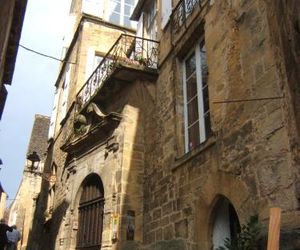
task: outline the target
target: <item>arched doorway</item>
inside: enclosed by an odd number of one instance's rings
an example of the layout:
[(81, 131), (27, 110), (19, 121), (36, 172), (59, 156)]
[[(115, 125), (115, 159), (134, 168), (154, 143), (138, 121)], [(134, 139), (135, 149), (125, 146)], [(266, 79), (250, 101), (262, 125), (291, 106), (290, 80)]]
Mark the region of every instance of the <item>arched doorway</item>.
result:
[(76, 249), (95, 250), (99, 250), (101, 247), (102, 236), (103, 220), (104, 196), (104, 190), (102, 182), (99, 176), (95, 174), (92, 174), (85, 179), (82, 185), (82, 191), (79, 203), (78, 213), (79, 211), (78, 221), (78, 225), (77, 240)]
[(212, 237), (213, 249), (216, 249), (220, 247), (224, 247), (224, 242), (226, 238), (227, 238), (233, 241), (237, 238), (237, 235), (240, 231), (240, 225), (238, 217), (236, 212), (233, 206), (230, 201), (226, 198), (224, 197), (220, 197), (215, 207), (213, 215), (213, 222)]

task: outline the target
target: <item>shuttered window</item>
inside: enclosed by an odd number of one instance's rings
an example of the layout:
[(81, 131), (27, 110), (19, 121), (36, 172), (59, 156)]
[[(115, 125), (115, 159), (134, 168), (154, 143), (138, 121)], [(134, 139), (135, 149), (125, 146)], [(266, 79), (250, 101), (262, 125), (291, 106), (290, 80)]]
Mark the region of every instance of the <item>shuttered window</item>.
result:
[(50, 125), (48, 135), (48, 139), (50, 139), (54, 137), (55, 128), (57, 116), (57, 108), (59, 100), (59, 95), (60, 93), (59, 88), (56, 88), (55, 92), (54, 101), (51, 117), (50, 121)]
[(69, 64), (66, 65), (66, 70), (65, 77), (62, 88), (62, 95), (61, 112), (61, 120), (63, 120), (65, 118), (67, 110), (68, 99), (69, 93), (69, 89), (71, 73), (71, 65)]

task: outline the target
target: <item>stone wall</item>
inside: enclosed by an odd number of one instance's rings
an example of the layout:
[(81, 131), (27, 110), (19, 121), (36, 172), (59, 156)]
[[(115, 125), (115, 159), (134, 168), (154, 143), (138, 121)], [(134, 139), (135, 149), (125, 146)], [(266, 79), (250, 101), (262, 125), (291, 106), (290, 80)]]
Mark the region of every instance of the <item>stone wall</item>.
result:
[[(144, 80), (120, 83), (109, 91), (106, 97), (96, 103), (104, 113), (103, 119), (113, 112), (121, 115), (121, 121), (116, 125), (82, 137), (86, 144), (69, 153), (64, 153), (61, 149), (74, 133), (74, 105), (76, 93), (84, 83), (89, 48), (103, 53), (121, 32), (94, 22), (84, 22), (71, 56), (77, 62), (73, 68), (68, 103), (68, 113), (49, 148), (49, 166), (54, 163), (58, 166), (54, 210), (49, 225), (48, 241), (50, 249), (74, 249), (76, 244), (79, 199), (83, 182), (90, 173), (98, 174), (103, 182), (105, 202), (102, 241), (102, 249), (150, 249), (177, 250), (211, 249), (215, 213), (218, 202), (225, 197), (230, 201), (242, 225), (254, 214), (259, 214), (261, 221), (267, 225), (270, 207), (279, 206), (283, 209), (282, 223), (283, 239), (295, 239), (287, 249), (299, 249), (299, 244), (296, 239), (299, 226), (298, 153), (297, 82), (299, 70), (296, 65), (298, 49), (298, 34), (292, 31), (298, 16), (296, 1), (272, 4), (265, 0), (231, 1), (216, 0), (206, 2), (191, 13), (180, 31), (173, 33), (171, 23), (159, 32), (160, 46), (159, 77), (154, 84)], [(201, 40), (205, 40), (209, 72), (208, 80), (212, 135), (203, 143), (189, 153), (185, 153), (182, 73), (182, 63), (191, 50)], [(134, 214), (135, 228), (134, 241), (126, 239), (129, 214)], [(120, 216), (117, 239), (112, 240), (111, 217), (114, 213)], [(62, 86), (62, 76), (57, 85)], [(280, 21), (285, 25), (278, 29)], [(288, 40), (293, 46), (286, 46)], [(291, 34), (287, 40), (286, 33)]]
[[(274, 30), (278, 25), (271, 26), (269, 11), (279, 11), (276, 7), (261, 1), (214, 1), (213, 5), (207, 6), (200, 12), (196, 10), (192, 13), (186, 29), (181, 35), (170, 36), (171, 28), (167, 27), (161, 38), (164, 55), (157, 84), (156, 114), (158, 127), (156, 132), (159, 136), (156, 142), (157, 151), (152, 156), (159, 160), (148, 163), (149, 167), (145, 170), (146, 178), (144, 198), (145, 206), (144, 239), (148, 249), (210, 249), (214, 206), (220, 196), (225, 196), (231, 201), (242, 224), (253, 214), (258, 213), (262, 221), (267, 222), (269, 207), (280, 206), (283, 210), (283, 229), (289, 225), (295, 228), (300, 227), (297, 212), (298, 206), (295, 175), (298, 167), (293, 160), (291, 134), (295, 122), (290, 102), (289, 90), (284, 90), (283, 82), (287, 84), (286, 75), (281, 72), (277, 65), (287, 63), (277, 57), (273, 40)], [(201, 37), (205, 38), (208, 59), (209, 75), (209, 93), (213, 136), (197, 149), (184, 154), (182, 80), (181, 63), (184, 58)], [(293, 16), (291, 3), (286, 8), (286, 12)], [(241, 100), (233, 103), (214, 103), (218, 101), (231, 101)]]
[[(30, 235), (35, 223), (34, 216), (36, 212), (36, 205), (38, 201), (41, 189), (42, 177), (38, 174), (36, 174), (29, 169), (30, 166), (27, 166), (25, 161), (23, 176), (18, 191), (14, 200), (10, 207), (9, 212), (9, 216), (8, 225), (16, 225), (22, 236), (20, 243), (20, 249), (26, 249), (29, 244), (33, 247), (36, 242), (32, 242)], [(47, 150), (47, 138), (50, 119), (49, 117), (40, 115), (35, 115), (35, 118), (30, 139), (28, 146), (27, 153), (30, 154), (35, 150), (39, 156), (41, 161), (40, 161), (38, 169), (34, 170), (40, 173), (43, 172), (45, 158)]]

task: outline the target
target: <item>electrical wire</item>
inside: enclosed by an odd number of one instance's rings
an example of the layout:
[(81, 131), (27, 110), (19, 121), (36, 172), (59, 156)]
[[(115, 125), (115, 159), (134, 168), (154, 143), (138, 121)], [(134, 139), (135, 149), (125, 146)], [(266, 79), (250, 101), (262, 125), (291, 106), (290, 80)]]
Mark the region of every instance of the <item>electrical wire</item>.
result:
[(59, 59), (55, 57), (51, 56), (45, 54), (34, 50), (22, 45), (23, 44), (19, 44), (20, 47), (26, 50), (39, 55), (42, 56), (55, 60), (62, 62), (66, 62), (70, 64), (77, 64), (75, 63)]

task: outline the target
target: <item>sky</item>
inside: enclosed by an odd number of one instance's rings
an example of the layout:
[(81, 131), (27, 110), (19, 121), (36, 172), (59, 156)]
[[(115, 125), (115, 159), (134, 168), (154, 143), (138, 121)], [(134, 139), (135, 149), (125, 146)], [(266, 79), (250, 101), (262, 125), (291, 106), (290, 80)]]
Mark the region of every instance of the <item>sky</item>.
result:
[[(0, 157), (3, 163), (0, 172), (0, 180), (5, 191), (9, 197), (8, 204), (14, 199), (21, 180), (25, 163), (27, 149), (29, 142), (35, 114), (50, 116), (54, 97), (54, 86), (58, 73), (59, 62), (33, 53), (19, 47), (12, 85), (7, 87), (8, 93), (6, 103), (0, 124)], [(57, 58), (61, 58), (65, 19), (69, 11), (70, 0), (28, 0), (21, 38), (20, 44), (29, 48)]]

